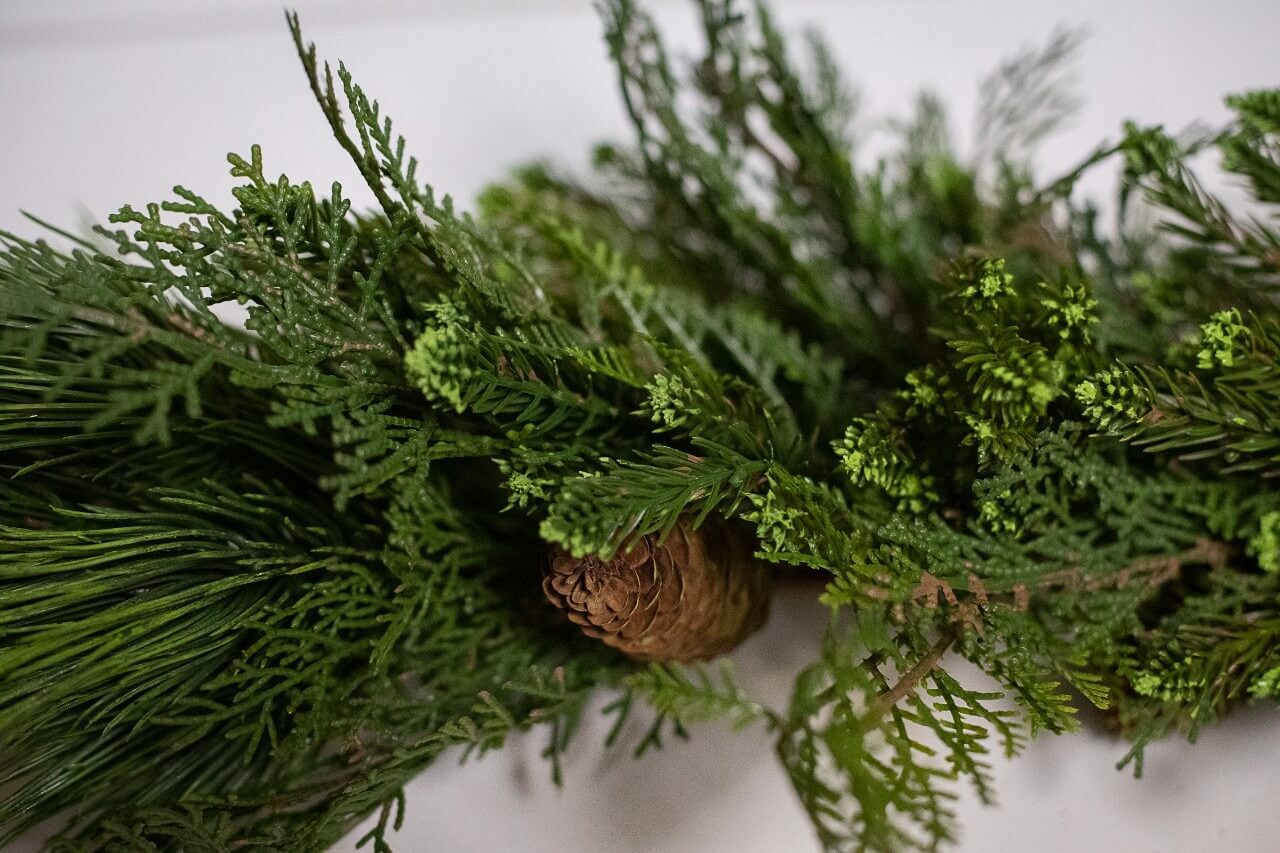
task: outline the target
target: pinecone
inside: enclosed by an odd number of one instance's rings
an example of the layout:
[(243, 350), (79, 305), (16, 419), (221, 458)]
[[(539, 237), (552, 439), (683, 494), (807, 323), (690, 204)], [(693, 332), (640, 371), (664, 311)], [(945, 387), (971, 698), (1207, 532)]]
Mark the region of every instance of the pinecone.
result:
[(627, 551), (606, 561), (594, 556), (578, 558), (557, 546), (552, 548), (543, 584), (546, 596), (589, 636), (595, 637), (635, 658), (648, 661), (693, 661), (725, 654), (764, 623), (768, 609), (771, 575), (767, 567), (752, 555), (749, 538), (724, 523), (710, 523), (697, 530), (681, 523), (661, 543), (656, 536), (643, 537)]

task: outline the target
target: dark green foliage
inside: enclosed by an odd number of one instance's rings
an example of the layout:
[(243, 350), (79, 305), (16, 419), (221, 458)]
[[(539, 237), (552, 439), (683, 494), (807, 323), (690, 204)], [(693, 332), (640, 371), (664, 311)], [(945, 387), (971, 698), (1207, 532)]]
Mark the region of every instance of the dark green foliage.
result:
[[(950, 804), (958, 781), (993, 801), (987, 756), (1017, 753), (1033, 733), (1073, 731), (1082, 702), (1103, 710), (1141, 748), (1167, 731), (1195, 732), (1240, 703), (1280, 698), (1280, 399), (1280, 229), (1280, 92), (1233, 95), (1231, 125), (1190, 139), (1132, 126), (1053, 183), (1032, 176), (1030, 147), (1070, 113), (1068, 33), (1006, 62), (982, 89), (984, 138), (976, 159), (952, 148), (942, 105), (927, 95), (896, 128), (896, 152), (863, 169), (855, 103), (818, 38), (797, 52), (763, 8), (699, 0), (705, 52), (688, 63), (667, 53), (651, 21), (632, 0), (601, 5), (637, 144), (601, 146), (596, 175), (579, 181), (533, 166), (485, 193), (472, 217), (420, 184), (390, 121), (345, 70), (320, 65), (290, 20), (313, 95), (378, 202), (377, 212), (355, 214), (341, 192), (268, 177), (260, 151), (230, 157), (237, 209), (223, 212), (181, 186), (170, 203), (121, 210), (99, 237), (67, 251), (3, 234), (0, 275), (0, 844), (57, 813), (71, 816), (57, 850), (321, 850), (374, 812), (373, 848), (387, 851), (408, 780), (448, 748), (497, 749), (510, 733), (544, 723), (554, 774), (592, 690), (615, 689), (619, 728), (640, 698), (658, 713), (638, 753), (712, 718), (765, 726), (825, 849), (935, 849), (958, 836)], [(819, 658), (799, 675), (787, 709), (752, 700), (728, 671), (630, 663), (568, 628), (540, 600), (539, 571), (547, 543), (597, 555), (710, 516), (736, 517), (780, 575), (820, 571), (832, 617)], [(1103, 232), (1097, 210), (1072, 192), (1083, 171), (1112, 156), (1123, 159), (1122, 209), (1145, 204), (1158, 228)], [(1214, 151), (1251, 197), (1242, 210), (1206, 190), (1190, 159)], [(950, 672), (956, 654), (981, 667), (990, 683), (964, 684)]]
[[(450, 745), (492, 749), (511, 731), (544, 721), (567, 735), (591, 687), (610, 682), (618, 664), (533, 606), (541, 546), (531, 529), (505, 522), (496, 478), (465, 460), (490, 455), (500, 441), (432, 412), (405, 372), (405, 351), (459, 274), (429, 261), (403, 207), (384, 217), (353, 217), (338, 187), (319, 200), (308, 185), (268, 180), (258, 150), (231, 160), (240, 209), (224, 214), (181, 188), (178, 201), (114, 216), (128, 231), (103, 232), (123, 261), (82, 248), (69, 255), (10, 236), (0, 263), (4, 384), (0, 390), (3, 493), (0, 562), (0, 716), (7, 791), (0, 813), (6, 837), (67, 808), (80, 809), (62, 846), (73, 849), (257, 846), (308, 851), (326, 847), (371, 810), (396, 799), (404, 782)], [(479, 245), (467, 223), (442, 210), (436, 251), (461, 254)], [(245, 331), (225, 322), (213, 308), (231, 302), (245, 307)], [(375, 115), (351, 90), (361, 127), (372, 136)], [(450, 496), (457, 480), (468, 483), (464, 499)]]

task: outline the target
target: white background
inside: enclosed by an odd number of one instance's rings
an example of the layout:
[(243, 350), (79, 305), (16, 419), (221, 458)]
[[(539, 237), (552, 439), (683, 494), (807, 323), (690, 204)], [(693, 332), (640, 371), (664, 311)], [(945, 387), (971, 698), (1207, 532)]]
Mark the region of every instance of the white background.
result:
[[(19, 208), (71, 227), (103, 217), (121, 204), (159, 200), (178, 182), (221, 202), (229, 199), (224, 153), (262, 143), (269, 168), (324, 186), (339, 178), (360, 204), (370, 202), (307, 94), (276, 2), (123, 0), (114, 3), (7, 0), (0, 12), (0, 228), (32, 233)], [(952, 106), (958, 140), (969, 140), (978, 79), (1001, 59), (1025, 44), (1040, 43), (1059, 21), (1091, 28), (1077, 79), (1086, 107), (1075, 122), (1040, 150), (1045, 174), (1061, 172), (1128, 118), (1179, 128), (1193, 120), (1222, 120), (1222, 94), (1280, 82), (1280, 6), (1274, 0), (1205, 3), (1198, 0), (1109, 0), (1105, 2), (780, 2), (785, 26), (814, 25), (829, 39), (872, 114), (901, 112), (921, 86), (933, 88)], [(538, 156), (581, 169), (590, 142), (626, 133), (596, 20), (587, 0), (378, 0), (363, 2), (298, 2), (306, 32), (328, 57), (345, 59), (367, 91), (381, 99), (421, 162), (419, 173), (466, 204), (482, 185), (517, 163)], [(601, 749), (604, 725), (593, 724), (578, 739), (562, 791), (553, 788), (539, 756), (542, 732), (517, 740), (505, 751), (459, 768), (447, 758), (409, 786), (407, 822), (396, 847), (403, 851), (807, 851), (815, 842), (762, 731), (698, 727), (690, 741), (638, 761)], [(1151, 749), (1143, 781), (1111, 769), (1125, 746), (1100, 733), (1037, 741), (1019, 760), (995, 763), (1000, 806), (986, 809), (965, 794), (958, 803), (964, 834), (959, 850), (977, 853), (1084, 851), (1267, 853), (1280, 845), (1280, 738), (1274, 708), (1257, 708), (1207, 732), (1196, 746), (1170, 741)], [(795, 670), (812, 657), (823, 614), (807, 594), (783, 596), (767, 629), (735, 653), (745, 683), (761, 698), (782, 703)], [(685, 3), (656, 2), (657, 15), (677, 44), (691, 44), (695, 31)], [(1087, 187), (1100, 192), (1112, 177), (1104, 169)]]

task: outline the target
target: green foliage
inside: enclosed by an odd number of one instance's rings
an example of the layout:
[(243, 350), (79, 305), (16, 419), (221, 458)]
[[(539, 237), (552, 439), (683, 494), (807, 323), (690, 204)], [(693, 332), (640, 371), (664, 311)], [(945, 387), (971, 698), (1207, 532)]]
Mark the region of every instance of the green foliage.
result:
[(1280, 325), (1274, 317), (1253, 316), (1246, 323), (1236, 311), (1217, 312), (1203, 324), (1198, 340), (1187, 351), (1194, 351), (1194, 362), (1179, 371), (1161, 367), (1141, 368), (1143, 382), (1124, 366), (1115, 366), (1077, 387), (1077, 393), (1094, 423), (1156, 453), (1173, 452), (1186, 462), (1212, 461), (1222, 472), (1274, 473), (1280, 460), (1280, 421), (1276, 420), (1280, 396)]
[[(859, 613), (857, 632), (834, 623), (825, 641), (822, 658), (799, 675), (789, 710), (779, 721), (778, 753), (816, 827), (821, 844), (828, 849), (883, 850), (931, 847), (955, 837), (949, 781), (967, 778), (985, 801), (991, 799), (986, 743), (994, 732), (1007, 756), (1015, 753), (1024, 741), (1010, 712), (992, 707), (999, 694), (968, 690), (936, 666), (955, 638), (948, 628), (932, 645), (926, 645), (922, 624), (896, 631), (867, 611)], [(896, 670), (898, 681), (892, 682), (889, 673)]]
[(686, 668), (655, 663), (625, 679), (627, 687), (646, 698), (656, 711), (686, 723), (703, 722), (726, 717), (737, 728), (744, 727), (767, 715), (767, 710), (747, 696), (736, 680), (727, 664), (723, 664), (715, 675), (706, 667)]
[[(671, 58), (650, 18), (631, 0), (607, 0), (601, 8), (636, 144), (601, 146), (595, 174), (577, 181), (534, 166), (485, 192), (473, 217), (421, 184), (392, 123), (345, 69), (322, 66), (289, 19), (309, 85), (337, 140), (377, 199), (376, 212), (354, 213), (341, 191), (269, 176), (260, 149), (230, 157), (236, 208), (227, 212), (180, 186), (170, 202), (121, 209), (98, 237), (65, 249), (0, 234), (0, 844), (58, 813), (72, 815), (54, 850), (321, 850), (376, 813), (367, 842), (385, 852), (401, 819), (404, 783), (446, 751), (487, 752), (516, 731), (544, 725), (554, 778), (594, 690), (616, 690), (619, 729), (639, 699), (658, 712), (637, 753), (710, 719), (766, 727), (826, 850), (933, 850), (958, 837), (951, 805), (958, 782), (991, 801), (990, 752), (1014, 755), (1032, 734), (1076, 730), (1082, 700), (1106, 711), (1132, 740), (1135, 765), (1150, 740), (1174, 729), (1192, 734), (1241, 703), (1280, 698), (1280, 458), (1280, 268), (1280, 92), (1231, 96), (1232, 121), (1217, 133), (1179, 137), (1133, 126), (1056, 181), (1040, 184), (1029, 167), (1031, 147), (1071, 112), (1068, 32), (1012, 57), (983, 85), (978, 156), (955, 151), (941, 104), (927, 93), (893, 128), (893, 150), (864, 170), (856, 102), (816, 36), (797, 52), (765, 8), (698, 0), (703, 50), (688, 63)], [(755, 702), (726, 667), (641, 666), (580, 635), (540, 602), (538, 575), (548, 542), (593, 555), (713, 517), (738, 517), (779, 574), (818, 572), (831, 619), (818, 659), (800, 673), (786, 709)], [(1121, 230), (1104, 234), (1096, 208), (1073, 194), (1079, 175), (1112, 155), (1124, 160)], [(1250, 208), (1238, 209), (1207, 191), (1191, 162), (1207, 151), (1248, 188)], [(953, 674), (959, 656), (989, 679), (977, 687)], [(1126, 215), (1140, 202), (1159, 227), (1143, 232)]]
[(641, 462), (604, 460), (604, 470), (586, 473), (564, 482), (539, 529), (544, 539), (562, 544), (577, 555), (592, 553), (611, 555), (631, 538), (653, 534), (666, 535), (684, 514), (697, 526), (712, 513), (731, 514), (762, 479), (766, 468), (764, 463), (746, 459), (721, 446), (702, 441), (696, 445), (701, 454), (687, 453), (671, 447), (656, 446)]
[(1158, 700), (1167, 711), (1166, 726), (1181, 725), (1193, 739), (1199, 729), (1249, 697), (1275, 698), (1275, 662), (1280, 654), (1280, 592), (1274, 574), (1260, 577), (1224, 574), (1209, 577), (1178, 610), (1161, 621), (1146, 642), (1135, 647), (1132, 660), (1121, 670), (1139, 696)]
[[(77, 815), (58, 844), (74, 850), (240, 846), (311, 851), (331, 844), (371, 810), (394, 801), (405, 782), (449, 746), (494, 749), (513, 730), (549, 723), (561, 751), (591, 687), (610, 682), (618, 663), (527, 605), (537, 585), (508, 596), (541, 550), (531, 530), (503, 523), (497, 492), (475, 468), (503, 441), (429, 409), (404, 367), (405, 353), (443, 294), (466, 287), (497, 312), (480, 270), (432, 260), (433, 253), (477, 251), (479, 237), (445, 208), (431, 208), (442, 233), (410, 227), (409, 205), (429, 207), (421, 197), (392, 204), (384, 217), (354, 217), (338, 189), (318, 200), (308, 185), (268, 179), (258, 149), (231, 160), (240, 208), (227, 214), (179, 187), (178, 201), (117, 214), (122, 230), (102, 232), (124, 258), (8, 238), (0, 262), (3, 455), (0, 667), (6, 674), (0, 701), (7, 785), (0, 818), (4, 838), (74, 806)], [(350, 108), (375, 157), (388, 130), (347, 77)], [(231, 302), (244, 306), (244, 329), (224, 322), (214, 308)], [(395, 175), (395, 156), (378, 167)]]
[(855, 486), (874, 486), (895, 499), (900, 508), (921, 513), (931, 503), (939, 500), (934, 488), (934, 477), (917, 473), (917, 468), (908, 451), (899, 448), (904, 439), (890, 426), (858, 418), (851, 423), (842, 439), (834, 448), (844, 472)]

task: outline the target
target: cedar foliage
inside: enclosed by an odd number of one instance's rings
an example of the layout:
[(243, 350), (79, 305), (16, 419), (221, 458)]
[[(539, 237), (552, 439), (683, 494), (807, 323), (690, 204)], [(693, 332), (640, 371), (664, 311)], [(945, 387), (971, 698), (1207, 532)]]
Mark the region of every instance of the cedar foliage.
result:
[[(1280, 697), (1280, 494), (1269, 485), (1280, 464), (1280, 228), (1280, 90), (1233, 95), (1228, 125), (1188, 137), (1134, 124), (1054, 182), (1031, 174), (1030, 148), (1071, 110), (1061, 71), (1075, 38), (1065, 33), (1004, 63), (983, 88), (979, 157), (958, 154), (939, 103), (926, 95), (896, 128), (896, 153), (862, 166), (854, 100), (819, 39), (787, 40), (764, 7), (699, 0), (704, 53), (688, 62), (670, 57), (650, 19), (632, 0), (600, 6), (635, 141), (596, 150), (597, 175), (582, 182), (536, 166), (487, 191), (471, 216), (423, 185), (390, 121), (344, 69), (320, 64), (289, 19), (313, 95), (380, 204), (355, 213), (341, 190), (272, 177), (258, 148), (230, 158), (237, 208), (223, 211), (181, 186), (167, 202), (123, 210), (69, 251), (5, 233), (0, 277), (0, 843), (60, 813), (70, 819), (56, 850), (323, 850), (371, 812), (381, 816), (366, 840), (388, 851), (406, 782), (448, 748), (497, 749), (513, 731), (543, 727), (554, 768), (594, 690), (616, 691), (619, 720), (641, 699), (659, 713), (642, 749), (705, 719), (766, 725), (825, 849), (935, 849), (958, 836), (950, 804), (958, 780), (992, 800), (987, 755), (1016, 753), (1032, 734), (1075, 730), (1081, 704), (1097, 705), (1133, 742), (1132, 760), (1158, 735), (1195, 732), (1238, 704)], [(832, 618), (818, 659), (798, 676), (788, 708), (752, 701), (728, 671), (633, 662), (571, 630), (538, 595), (546, 545), (607, 558), (638, 538), (721, 517), (740, 519), (779, 572), (820, 572)], [(1101, 161), (1123, 163), (1118, 230), (1072, 192), (1079, 175)], [(1249, 192), (1244, 206), (1216, 198), (1199, 179), (1209, 154)], [(980, 691), (950, 675), (946, 653), (974, 661), (994, 682)]]

